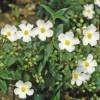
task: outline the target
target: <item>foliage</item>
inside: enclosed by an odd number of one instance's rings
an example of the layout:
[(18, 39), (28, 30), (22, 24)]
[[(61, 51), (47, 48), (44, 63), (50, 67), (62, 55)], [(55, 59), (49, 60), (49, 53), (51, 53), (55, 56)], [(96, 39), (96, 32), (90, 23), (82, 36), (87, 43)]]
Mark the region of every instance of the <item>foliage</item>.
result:
[[(32, 38), (32, 41), (25, 43), (21, 40), (15, 41), (16, 42), (11, 42), (6, 38), (0, 35), (0, 90), (5, 93), (7, 92), (7, 88), (9, 87), (9, 83), (14, 85), (17, 80), (30, 81), (33, 83), (33, 87), (35, 91), (34, 100), (43, 100), (43, 98), (48, 98), (41, 96), (44, 94), (52, 98), (50, 99), (53, 100), (60, 100), (62, 91), (66, 91), (70, 93), (74, 90), (78, 91), (81, 93), (89, 92), (87, 93), (92, 94), (91, 97), (96, 98), (97, 94), (95, 93), (100, 90), (100, 41), (97, 42), (99, 43), (95, 46), (93, 47), (89, 46), (91, 45), (83, 46), (82, 41), (83, 36), (82, 33), (82, 27), (87, 25), (94, 24), (99, 32), (100, 34), (100, 7), (94, 5), (95, 9), (95, 15), (93, 19), (89, 20), (88, 20), (82, 15), (83, 7), (85, 4), (90, 3), (94, 4), (94, 0), (44, 0), (40, 0), (40, 2), (36, 10), (36, 17), (46, 19), (46, 18), (51, 20), (54, 26), (53, 27), (54, 34), (52, 38), (50, 38), (45, 41), (41, 41), (37, 38)], [(75, 85), (71, 85), (71, 78), (72, 70), (78, 67), (78, 62), (79, 60), (83, 60), (89, 53), (92, 53), (98, 64), (96, 68), (96, 70), (92, 75), (90, 80), (79, 87)], [(75, 33), (74, 35), (81, 41), (79, 45), (77, 45), (75, 51), (74, 51), (70, 53), (68, 51), (64, 50), (60, 50), (58, 44), (59, 43), (58, 38), (59, 34), (68, 31), (71, 30)], [(20, 18), (20, 13), (17, 5), (15, 5), (11, 4), (10, 6), (12, 10), (11, 11), (13, 15), (17, 18)]]

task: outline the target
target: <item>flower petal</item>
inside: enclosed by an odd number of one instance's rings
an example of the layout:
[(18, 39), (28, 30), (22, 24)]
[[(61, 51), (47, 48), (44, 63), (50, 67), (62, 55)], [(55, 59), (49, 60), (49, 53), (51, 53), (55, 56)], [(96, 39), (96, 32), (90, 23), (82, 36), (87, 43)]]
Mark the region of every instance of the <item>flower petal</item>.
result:
[(27, 25), (27, 29), (30, 30), (33, 28), (33, 25), (28, 23)]
[(34, 37), (37, 35), (38, 35), (38, 28), (36, 27), (35, 29), (34, 27), (30, 33), (31, 36)]
[(26, 94), (20, 93), (19, 96), (19, 98), (24, 99), (26, 98)]
[(92, 68), (88, 68), (87, 71), (90, 75), (91, 74), (95, 71), (95, 67), (90, 67)]
[(21, 39), (22, 35), (22, 32), (21, 31), (17, 31), (16, 33), (16, 37), (17, 39)]
[(31, 37), (29, 36), (27, 37), (23, 37), (23, 41), (26, 42), (27, 42), (31, 41)]
[(73, 80), (71, 80), (71, 84), (74, 85), (75, 83), (75, 81)]
[(19, 25), (19, 27), (21, 30), (25, 30), (26, 28), (26, 24), (23, 24), (23, 23)]
[(63, 50), (64, 49), (65, 49), (64, 45), (61, 43), (59, 43), (59, 48)]
[(70, 52), (74, 51), (75, 50), (75, 46), (68, 46), (70, 47), (66, 47), (65, 49)]
[(38, 37), (41, 41), (45, 41), (46, 40), (46, 36), (41, 34), (39, 34)]
[(28, 93), (26, 94), (30, 96), (34, 94), (34, 90), (33, 89), (29, 89), (27, 92)]
[(44, 25), (44, 20), (39, 19), (36, 23), (36, 25), (40, 27), (40, 26)]
[(75, 37), (74, 36), (74, 33), (71, 31), (69, 31), (64, 34), (71, 38)]
[(25, 85), (29, 88), (33, 87), (32, 86), (32, 83), (28, 81), (24, 83), (26, 84)]
[[(47, 37), (52, 37), (53, 33), (53, 31), (49, 29), (47, 32)], [(45, 32), (44, 34), (46, 34)]]
[(77, 86), (79, 86), (83, 83), (82, 82), (81, 80), (77, 80), (76, 82)]
[(95, 38), (95, 40), (99, 40), (100, 37), (99, 32), (95, 32), (94, 34)]
[(94, 60), (90, 63), (92, 63), (92, 66), (97, 66), (97, 64), (96, 60)]
[(58, 36), (58, 40), (60, 41), (64, 40), (65, 35), (62, 33)]
[(79, 39), (75, 38), (74, 40), (73, 38), (73, 44), (75, 45), (80, 43)]
[(90, 54), (87, 56), (87, 60), (92, 61), (93, 60), (93, 56), (94, 55)]
[(97, 45), (97, 41), (95, 40), (91, 40), (90, 43), (91, 46), (93, 46)]
[(17, 85), (15, 86), (20, 88), (23, 84), (23, 81), (19, 80), (15, 85)]
[(48, 28), (52, 28), (53, 26), (52, 22), (50, 21), (48, 21), (47, 20), (46, 25)]
[(88, 41), (84, 36), (83, 38), (82, 42), (83, 40), (83, 45), (88, 45)]
[(89, 27), (88, 25), (88, 30), (89, 30), (94, 33), (96, 30), (96, 25), (95, 27), (92, 23)]
[(16, 95), (20, 94), (20, 89), (19, 88), (15, 88), (14, 91), (15, 95)]

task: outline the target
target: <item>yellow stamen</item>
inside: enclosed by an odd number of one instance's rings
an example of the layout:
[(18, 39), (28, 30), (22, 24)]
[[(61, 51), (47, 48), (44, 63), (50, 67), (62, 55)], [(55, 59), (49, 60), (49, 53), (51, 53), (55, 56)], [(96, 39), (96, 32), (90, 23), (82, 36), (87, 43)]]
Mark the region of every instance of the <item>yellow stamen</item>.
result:
[(84, 66), (85, 68), (89, 67), (90, 63), (88, 61), (84, 61)]
[(77, 78), (78, 80), (79, 73), (77, 72), (73, 72), (72, 74), (72, 78), (76, 80)]
[(71, 43), (71, 41), (69, 40), (65, 40), (65, 45), (69, 46)]
[(11, 36), (11, 32), (7, 32), (6, 35), (7, 37)]
[(29, 32), (28, 31), (24, 31), (24, 35), (27, 35), (25, 36), (29, 35)]
[(28, 89), (24, 86), (22, 86), (21, 90), (24, 94), (27, 90)]
[(88, 39), (91, 39), (92, 37), (92, 33), (91, 32), (87, 32), (86, 35)]
[(46, 30), (43, 26), (42, 28), (41, 26), (40, 31), (42, 33), (46, 32)]
[(90, 9), (87, 9), (86, 12), (89, 13), (91, 12)]

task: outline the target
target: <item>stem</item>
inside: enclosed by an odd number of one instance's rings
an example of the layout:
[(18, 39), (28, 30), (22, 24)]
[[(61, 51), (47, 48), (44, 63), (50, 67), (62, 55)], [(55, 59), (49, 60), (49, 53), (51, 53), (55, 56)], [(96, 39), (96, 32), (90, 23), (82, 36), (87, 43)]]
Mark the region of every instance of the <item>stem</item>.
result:
[(15, 100), (14, 88), (13, 89), (13, 100)]

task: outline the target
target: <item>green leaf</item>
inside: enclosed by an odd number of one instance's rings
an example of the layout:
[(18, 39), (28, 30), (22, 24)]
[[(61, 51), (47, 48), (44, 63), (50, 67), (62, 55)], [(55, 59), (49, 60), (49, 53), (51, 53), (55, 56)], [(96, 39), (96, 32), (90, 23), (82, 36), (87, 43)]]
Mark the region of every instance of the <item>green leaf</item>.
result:
[(65, 70), (64, 71), (65, 75), (64, 79), (65, 77), (65, 81), (69, 81), (71, 78), (71, 72), (70, 67), (72, 66), (65, 66)]
[(53, 96), (51, 100), (60, 100), (60, 91), (58, 91), (56, 95), (54, 97)]
[(63, 16), (65, 12), (67, 9), (68, 8), (65, 8), (61, 9), (56, 12), (48, 6), (41, 4), (42, 7), (49, 13), (50, 13), (54, 21), (58, 18), (59, 19), (63, 20), (63, 21), (67, 22), (67, 19)]
[(54, 15), (55, 11), (48, 6), (47, 6), (43, 4), (40, 5), (47, 11), (47, 12), (51, 14), (52, 17), (54, 17)]
[(13, 48), (11, 44), (7, 43), (6, 42), (3, 46), (5, 52), (12, 50), (10, 49)]
[(63, 34), (64, 24), (59, 24), (56, 29), (56, 31), (57, 35), (61, 34), (62, 32)]
[(8, 56), (10, 55), (6, 56), (6, 58), (4, 62), (7, 67), (9, 67), (14, 64), (17, 60), (18, 59), (14, 56)]
[(55, 12), (54, 16), (56, 17), (54, 18), (60, 18), (58, 17), (64, 15), (64, 14), (67, 9), (68, 8), (64, 8), (62, 9), (61, 9)]
[(18, 57), (17, 59), (18, 61), (21, 65), (22, 67), (24, 64), (22, 57)]
[(17, 69), (15, 73), (15, 79), (17, 80), (21, 79), (22, 74), (22, 70)]
[(60, 74), (55, 73), (54, 77), (55, 77), (56, 80), (61, 81), (62, 81), (63, 76)]
[(9, 4), (9, 8), (10, 6), (12, 10), (12, 13), (17, 19), (20, 15), (19, 7), (17, 5), (13, 4)]
[(69, 21), (66, 17), (62, 16), (58, 16), (57, 18), (65, 22), (66, 23), (70, 22)]
[(7, 80), (14, 80), (15, 76), (14, 77), (14, 72), (13, 71), (9, 71), (5, 70), (6, 71), (1, 72), (3, 71), (0, 71), (0, 78)]
[(24, 76), (24, 81), (29, 81), (30, 79), (30, 75), (27, 73), (25, 73)]
[(44, 62), (46, 62), (52, 53), (53, 51), (53, 46), (51, 42), (50, 44), (48, 44), (45, 50)]
[(100, 14), (100, 8), (96, 7), (96, 12), (99, 16)]
[(0, 90), (4, 93), (8, 92), (7, 91), (7, 86), (6, 82), (0, 79)]
[(34, 96), (34, 100), (44, 100), (43, 97), (43, 95), (35, 94)]
[(98, 88), (99, 90), (100, 88), (100, 80), (98, 79), (96, 80), (96, 84)]
[(53, 44), (52, 43), (48, 44), (45, 48), (45, 49), (44, 53), (45, 51), (44, 56), (43, 65), (41, 62), (40, 65), (39, 70), (37, 71), (41, 72), (45, 66), (45, 65), (47, 61), (51, 55), (53, 51)]

